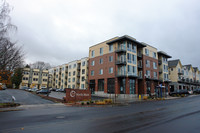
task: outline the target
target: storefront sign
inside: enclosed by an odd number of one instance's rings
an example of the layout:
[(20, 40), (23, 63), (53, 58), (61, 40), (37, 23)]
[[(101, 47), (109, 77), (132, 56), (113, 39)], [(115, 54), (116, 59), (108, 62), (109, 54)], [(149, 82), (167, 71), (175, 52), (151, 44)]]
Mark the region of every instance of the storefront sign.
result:
[(91, 99), (91, 94), (90, 90), (86, 90), (74, 89), (66, 89), (66, 97), (65, 98), (66, 102), (74, 101), (78, 101), (87, 100)]

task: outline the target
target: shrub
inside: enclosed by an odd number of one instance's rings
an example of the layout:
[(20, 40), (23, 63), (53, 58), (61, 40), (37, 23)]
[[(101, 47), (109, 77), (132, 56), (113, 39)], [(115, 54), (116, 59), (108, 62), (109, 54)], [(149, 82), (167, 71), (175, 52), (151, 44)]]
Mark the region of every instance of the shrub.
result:
[(81, 102), (81, 105), (84, 105), (84, 102)]

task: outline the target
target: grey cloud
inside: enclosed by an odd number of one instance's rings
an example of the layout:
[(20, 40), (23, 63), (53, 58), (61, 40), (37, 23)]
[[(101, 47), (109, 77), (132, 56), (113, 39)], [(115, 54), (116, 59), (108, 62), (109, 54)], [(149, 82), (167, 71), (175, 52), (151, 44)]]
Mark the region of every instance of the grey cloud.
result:
[(200, 66), (198, 57), (200, 56), (199, 51), (200, 46), (199, 44), (200, 40), (199, 36), (200, 30), (199, 22), (200, 24), (200, 1), (196, 0), (139, 0), (108, 0), (95, 1), (93, 0), (75, 0), (66, 2), (65, 0), (42, 0), (44, 1), (36, 0), (32, 1), (22, 0), (15, 1), (9, 0), (8, 1), (14, 8), (11, 14), (13, 24), (17, 25), (19, 30), (17, 40), (24, 45), (27, 54), (26, 59), (29, 62), (34, 62), (40, 60), (50, 63), (54, 65), (59, 65), (79, 58), (88, 56), (88, 51), (90, 46), (98, 43), (110, 38), (127, 34), (135, 38), (139, 41), (145, 42), (161, 50), (165, 51), (175, 59), (180, 58), (184, 65), (190, 63), (194, 66)]

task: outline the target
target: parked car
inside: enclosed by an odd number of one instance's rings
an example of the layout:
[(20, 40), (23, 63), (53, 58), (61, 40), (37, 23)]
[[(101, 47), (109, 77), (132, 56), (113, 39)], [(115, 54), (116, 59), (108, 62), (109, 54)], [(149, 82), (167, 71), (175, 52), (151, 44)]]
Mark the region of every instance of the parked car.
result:
[(31, 89), (31, 92), (37, 92), (39, 90), (35, 87)]
[(196, 88), (198, 89), (194, 89), (193, 92), (195, 94), (200, 94), (200, 88)]
[(30, 89), (26, 86), (23, 86), (19, 89), (26, 90)]
[(188, 90), (184, 89), (185, 90), (177, 90), (173, 92), (170, 92), (169, 95), (171, 96), (175, 96), (184, 94), (188, 95), (189, 94)]
[(64, 92), (66, 90), (64, 89), (57, 89), (56, 92)]
[(193, 90), (188, 90), (188, 92), (190, 95), (193, 94)]
[(56, 91), (56, 88), (52, 88), (49, 90), (53, 91)]
[(4, 90), (7, 89), (6, 85), (1, 83), (0, 84), (0, 90)]
[(35, 92), (38, 94), (48, 94), (52, 92), (48, 89), (46, 87), (44, 90), (44, 88)]

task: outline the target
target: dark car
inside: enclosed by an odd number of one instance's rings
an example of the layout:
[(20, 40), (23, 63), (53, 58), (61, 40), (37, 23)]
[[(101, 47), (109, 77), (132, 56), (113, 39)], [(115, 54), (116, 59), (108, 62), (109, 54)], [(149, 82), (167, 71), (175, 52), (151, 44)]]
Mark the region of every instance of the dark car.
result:
[(57, 89), (56, 92), (65, 92), (65, 89)]
[(184, 89), (185, 90), (177, 90), (173, 92), (170, 92), (169, 95), (172, 96), (182, 95), (183, 94), (188, 95), (189, 94), (188, 90)]
[(200, 94), (200, 88), (196, 88), (198, 89), (194, 89), (193, 92), (195, 94)]
[(50, 90), (46, 88), (47, 89), (42, 89), (37, 91), (36, 93), (39, 94), (48, 94), (52, 92)]

